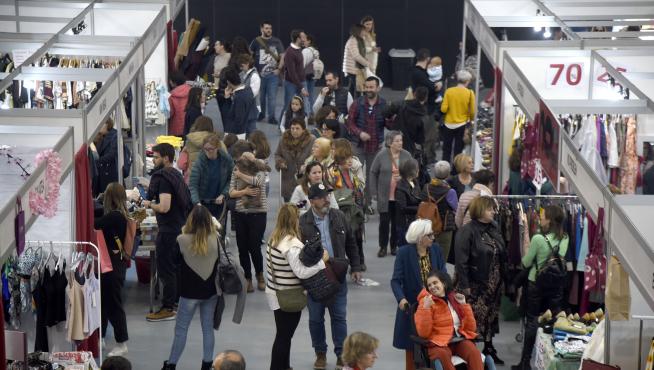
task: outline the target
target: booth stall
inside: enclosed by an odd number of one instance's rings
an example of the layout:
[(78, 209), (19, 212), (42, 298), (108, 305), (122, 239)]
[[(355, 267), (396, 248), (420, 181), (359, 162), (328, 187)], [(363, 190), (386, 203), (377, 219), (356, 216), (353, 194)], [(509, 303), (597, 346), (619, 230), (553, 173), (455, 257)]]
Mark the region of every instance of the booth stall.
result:
[[(652, 54), (651, 50), (574, 51), (566, 50), (543, 51), (505, 51), (503, 75), (505, 88), (503, 99), (506, 111), (518, 108), (528, 121), (540, 123), (540, 141), (537, 151), (546, 175), (558, 185), (559, 174), (563, 174), (571, 190), (578, 195), (582, 203), (595, 221), (604, 212), (603, 223), (607, 231), (605, 235), (608, 245), (606, 253), (608, 257), (616, 255), (631, 279), (632, 311), (636, 310), (632, 317), (649, 318), (654, 307), (654, 290), (651, 286), (651, 277), (654, 272), (654, 246), (651, 242), (651, 231), (646, 228), (646, 214), (652, 215), (651, 206), (654, 202), (650, 196), (634, 195), (615, 195), (609, 190), (610, 172), (606, 172), (602, 162), (593, 162), (580, 145), (579, 133), (585, 134), (584, 128), (593, 127), (600, 119), (611, 125), (618, 121), (625, 122), (635, 130), (637, 122), (637, 135), (647, 138), (652, 122), (652, 99), (644, 92), (647, 84), (641, 88), (629, 79), (630, 73), (634, 79), (649, 77), (643, 68), (654, 61), (646, 56)], [(641, 321), (641, 337), (634, 338), (634, 327), (639, 321), (614, 322), (607, 319), (605, 362), (618, 364), (626, 368), (634, 368), (644, 354), (634, 349), (644, 340)], [(499, 146), (505, 159), (514, 136), (515, 120), (509, 114), (505, 114)], [(578, 130), (568, 124), (576, 114), (588, 119)], [(624, 183), (632, 178), (621, 172), (621, 190), (633, 193)], [(625, 170), (625, 156), (636, 153), (619, 153), (620, 172)], [(503, 166), (500, 178), (507, 178), (508, 166)], [(643, 138), (633, 138), (633, 143), (642, 142)], [(548, 133), (551, 147), (546, 149)]]

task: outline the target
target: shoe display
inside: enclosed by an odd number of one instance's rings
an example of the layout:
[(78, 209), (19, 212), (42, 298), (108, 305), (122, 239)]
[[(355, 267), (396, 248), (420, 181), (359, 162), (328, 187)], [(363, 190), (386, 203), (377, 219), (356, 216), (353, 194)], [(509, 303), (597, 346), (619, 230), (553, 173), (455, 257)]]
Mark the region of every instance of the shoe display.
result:
[(544, 312), (541, 316), (538, 317), (538, 322), (539, 324), (542, 323), (549, 321), (552, 319), (552, 314), (551, 310), (548, 309), (548, 310)]
[(317, 354), (316, 352), (316, 360), (315, 360), (313, 368), (316, 370), (325, 370), (326, 368), (326, 353), (322, 352), (318, 352)]
[(387, 254), (387, 249), (385, 246), (384, 248), (380, 248), (377, 254), (377, 256), (381, 258), (386, 256)]
[(153, 313), (151, 313), (146, 316), (146, 320), (150, 322), (167, 321), (173, 320), (176, 318), (176, 314), (172, 309), (168, 308), (162, 308), (158, 311)]

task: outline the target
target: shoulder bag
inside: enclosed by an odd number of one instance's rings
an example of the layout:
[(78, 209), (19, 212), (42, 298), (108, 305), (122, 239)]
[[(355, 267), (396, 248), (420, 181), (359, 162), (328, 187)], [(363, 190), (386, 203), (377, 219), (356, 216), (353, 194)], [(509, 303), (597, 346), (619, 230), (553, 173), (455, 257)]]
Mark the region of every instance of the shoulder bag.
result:
[(265, 51), (267, 53), (273, 57), (276, 61), (278, 64), (280, 61), (280, 57), (278, 53), (272, 53), (269, 47), (266, 42), (265, 42), (261, 36), (260, 36), (256, 38), (256, 39), (259, 44)]
[(281, 310), (285, 312), (301, 312), (307, 304), (307, 297), (304, 293), (304, 288), (301, 287), (288, 289), (279, 289), (275, 276), (275, 270), (274, 265), (272, 262), (271, 252), (272, 246), (268, 243), (267, 249), (268, 259), (270, 264), (272, 280), (275, 286), (276, 295)]
[(15, 240), (17, 255), (20, 256), (25, 248), (25, 236), (26, 232), (25, 225), (25, 214), (22, 208), (21, 199), (19, 195), (16, 201), (15, 226), (14, 224), (15, 232)]
[(232, 263), (219, 235), (218, 234), (217, 241), (223, 252), (226, 259), (226, 263), (224, 263), (221, 258), (217, 268), (217, 277), (219, 281), (219, 286), (224, 294), (238, 294), (242, 291), (243, 287), (236, 268)]

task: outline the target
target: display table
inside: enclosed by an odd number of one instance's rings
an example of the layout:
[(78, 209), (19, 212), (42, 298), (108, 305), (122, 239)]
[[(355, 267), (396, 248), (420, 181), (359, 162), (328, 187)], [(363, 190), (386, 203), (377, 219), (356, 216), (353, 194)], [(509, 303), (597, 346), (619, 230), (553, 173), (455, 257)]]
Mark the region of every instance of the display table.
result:
[(552, 342), (552, 335), (544, 333), (542, 328), (539, 328), (537, 334), (534, 348), (534, 352), (532, 355), (531, 368), (541, 370), (578, 370), (580, 366), (580, 359), (567, 359), (556, 356), (556, 352)]
[(156, 251), (155, 242), (158, 231), (156, 220), (153, 222), (149, 222), (151, 218), (147, 218), (140, 224), (141, 236), (141, 245), (136, 255), (145, 255), (149, 254), (150, 264), (149, 298), (149, 313), (154, 313), (154, 301), (156, 297), (156, 291), (158, 279), (156, 264)]

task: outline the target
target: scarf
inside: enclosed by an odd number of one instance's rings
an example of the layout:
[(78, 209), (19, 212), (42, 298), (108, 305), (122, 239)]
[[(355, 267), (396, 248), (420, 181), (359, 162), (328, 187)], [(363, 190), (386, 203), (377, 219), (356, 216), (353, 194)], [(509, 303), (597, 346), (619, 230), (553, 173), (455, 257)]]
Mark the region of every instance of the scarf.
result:
[(198, 255), (193, 252), (191, 248), (193, 241), (193, 234), (181, 234), (178, 239), (180, 250), (186, 264), (199, 276), (204, 280), (206, 280), (210, 278), (213, 272), (215, 264), (219, 256), (216, 235), (209, 235), (207, 255)]
[(292, 153), (296, 156), (303, 151), (304, 147), (310, 142), (311, 136), (307, 130), (304, 130), (303, 134), (298, 138), (293, 137), (290, 130), (286, 130), (282, 136), (282, 143), (283, 149), (288, 151)]

